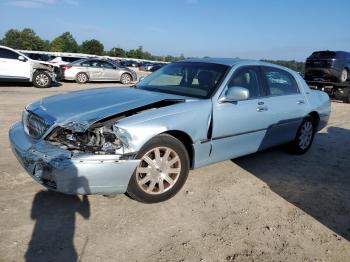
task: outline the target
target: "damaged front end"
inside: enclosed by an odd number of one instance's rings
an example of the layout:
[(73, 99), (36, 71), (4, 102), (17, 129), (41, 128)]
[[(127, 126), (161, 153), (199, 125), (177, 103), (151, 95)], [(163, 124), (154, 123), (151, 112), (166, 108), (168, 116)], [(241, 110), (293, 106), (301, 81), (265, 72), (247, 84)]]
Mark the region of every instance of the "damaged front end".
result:
[[(9, 136), (12, 150), (15, 155), (28, 174), (36, 181), (48, 189), (68, 194), (106, 194), (123, 193), (126, 191), (130, 178), (139, 162), (139, 160), (133, 159), (123, 159), (122, 155), (112, 154), (112, 146), (107, 149), (107, 144), (112, 144), (112, 139), (106, 138), (98, 138), (90, 131), (85, 134), (67, 134), (55, 131), (51, 134), (52, 138), (55, 142), (43, 139), (35, 140), (27, 134), (21, 122), (19, 122), (10, 128)], [(67, 142), (69, 135), (75, 137), (76, 141), (71, 142)], [(99, 143), (96, 139), (102, 139)], [(105, 152), (103, 154), (96, 152)], [(86, 141), (86, 145), (82, 143)]]
[(48, 63), (38, 62), (35, 61), (33, 64), (32, 69), (32, 74), (35, 72), (40, 70), (43, 71), (47, 72), (50, 76), (52, 80), (52, 81), (56, 81), (57, 78), (60, 78), (61, 73), (59, 67)]
[(133, 145), (135, 138), (126, 130), (118, 126), (121, 120), (149, 110), (181, 102), (184, 100), (164, 100), (103, 118), (96, 118), (88, 120), (69, 120), (60, 123), (39, 106), (32, 106), (23, 111), (22, 122), (17, 123), (11, 128), (9, 133), (12, 149), (19, 161), (29, 174), (38, 182), (49, 189), (69, 194), (104, 194), (125, 193), (130, 179), (140, 160), (135, 158), (137, 151)]

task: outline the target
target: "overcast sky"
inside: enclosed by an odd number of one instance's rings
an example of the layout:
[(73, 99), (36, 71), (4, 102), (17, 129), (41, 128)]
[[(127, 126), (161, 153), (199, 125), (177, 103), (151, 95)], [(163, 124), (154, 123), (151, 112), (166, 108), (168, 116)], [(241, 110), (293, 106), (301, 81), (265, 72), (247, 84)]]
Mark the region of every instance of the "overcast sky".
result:
[(130, 49), (143, 45), (144, 49), (156, 55), (178, 55), (182, 53), (187, 57), (195, 56), (230, 57), (235, 57), (259, 59), (294, 59), (302, 61), (313, 51), (326, 49), (350, 51), (350, 37), (349, 20), (350, 0), (344, 0), (241, 0), (98, 0), (0, 0), (0, 38), (10, 28), (22, 29), (28, 27), (34, 29), (36, 33), (45, 39), (51, 40), (56, 36), (66, 31), (70, 31), (79, 43), (84, 40), (94, 38), (103, 42), (106, 50), (115, 47)]

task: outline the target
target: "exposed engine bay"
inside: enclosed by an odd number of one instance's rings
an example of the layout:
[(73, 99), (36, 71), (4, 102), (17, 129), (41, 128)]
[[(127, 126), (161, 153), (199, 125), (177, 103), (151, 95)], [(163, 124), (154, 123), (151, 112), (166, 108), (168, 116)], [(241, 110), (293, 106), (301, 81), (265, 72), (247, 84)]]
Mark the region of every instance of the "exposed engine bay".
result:
[(62, 145), (66, 147), (66, 149), (75, 150), (93, 153), (108, 154), (115, 154), (116, 150), (120, 149), (122, 145), (120, 140), (117, 137), (110, 126), (109, 127), (103, 126), (92, 130), (88, 130), (84, 132), (74, 132), (68, 129), (58, 128), (52, 132), (48, 140), (53, 143)]

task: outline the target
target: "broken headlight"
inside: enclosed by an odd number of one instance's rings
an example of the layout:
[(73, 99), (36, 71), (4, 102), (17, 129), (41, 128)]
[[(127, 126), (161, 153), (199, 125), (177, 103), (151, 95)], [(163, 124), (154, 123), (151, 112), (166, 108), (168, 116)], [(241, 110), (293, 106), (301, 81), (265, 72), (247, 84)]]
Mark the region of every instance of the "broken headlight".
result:
[(103, 126), (92, 130), (87, 130), (84, 132), (77, 132), (67, 129), (60, 127), (56, 128), (49, 136), (47, 140), (54, 144), (62, 145), (68, 149), (73, 150), (77, 150), (87, 152), (105, 154), (115, 154), (117, 150), (122, 147), (122, 142), (112, 130), (108, 128)]

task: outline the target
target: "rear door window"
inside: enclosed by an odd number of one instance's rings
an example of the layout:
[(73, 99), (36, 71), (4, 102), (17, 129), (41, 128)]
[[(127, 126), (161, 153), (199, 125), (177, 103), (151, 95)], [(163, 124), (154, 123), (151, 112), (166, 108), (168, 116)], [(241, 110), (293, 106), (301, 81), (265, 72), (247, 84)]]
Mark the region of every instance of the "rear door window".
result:
[(85, 67), (89, 67), (90, 65), (91, 60), (90, 62), (89, 60), (87, 61), (80, 62), (82, 63), (80, 65)]
[(17, 55), (17, 53), (10, 50), (4, 48), (0, 48), (0, 58), (7, 59), (18, 59), (19, 55), (18, 53)]
[(111, 63), (102, 61), (101, 60), (100, 65), (102, 68), (110, 69), (114, 69), (114, 67)]
[(279, 69), (271, 67), (262, 67), (263, 76), (265, 80), (265, 82), (267, 86), (267, 90), (268, 94), (272, 96), (283, 95), (296, 94), (300, 93), (300, 91), (294, 78), (289, 72)]

